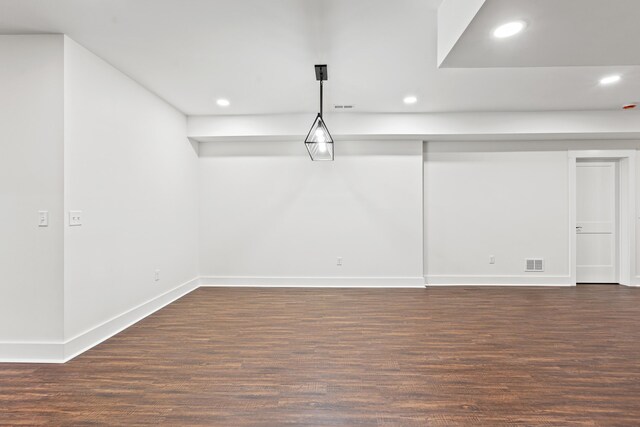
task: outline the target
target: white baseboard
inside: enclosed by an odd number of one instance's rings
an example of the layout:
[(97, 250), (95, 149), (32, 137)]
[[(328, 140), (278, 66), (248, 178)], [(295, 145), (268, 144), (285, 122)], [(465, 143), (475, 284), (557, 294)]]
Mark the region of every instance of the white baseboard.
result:
[(205, 276), (200, 278), (200, 286), (235, 287), (323, 287), (346, 288), (420, 288), (424, 287), (424, 277), (269, 277), (235, 276), (226, 277), (216, 276)]
[(426, 279), (427, 286), (483, 285), (518, 286), (572, 286), (569, 276), (444, 276), (431, 275), (424, 277), (246, 277), (206, 277), (195, 278), (173, 289), (131, 309), (64, 342), (0, 342), (0, 362), (41, 363), (64, 363), (136, 323), (151, 314), (201, 286), (206, 287), (315, 287), (338, 288), (424, 288)]
[(64, 345), (65, 362), (73, 358), (134, 324), (199, 287), (199, 278), (195, 278), (150, 300), (135, 307), (93, 328), (66, 341)]
[(64, 342), (2, 342), (0, 345), (0, 363), (10, 362), (13, 363), (60, 363), (64, 362)]
[(87, 331), (63, 342), (0, 343), (0, 362), (39, 363), (63, 363), (70, 360), (141, 320), (151, 314), (194, 290), (199, 287), (199, 279), (195, 278), (173, 289), (151, 299), (94, 327)]
[(472, 275), (430, 275), (425, 277), (426, 286), (469, 286), (473, 285), (488, 286), (575, 286), (571, 282), (571, 276), (565, 276), (503, 275), (494, 276)]

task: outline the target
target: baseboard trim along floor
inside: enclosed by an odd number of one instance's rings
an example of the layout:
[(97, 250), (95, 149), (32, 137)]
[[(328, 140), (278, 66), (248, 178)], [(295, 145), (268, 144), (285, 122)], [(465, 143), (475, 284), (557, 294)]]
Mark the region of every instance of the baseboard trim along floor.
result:
[(255, 287), (352, 287), (375, 288), (415, 288), (424, 286), (424, 278), (420, 276), (416, 277), (265, 277), (243, 276), (202, 276), (200, 279), (200, 286), (232, 286)]
[(64, 342), (8, 342), (0, 343), (0, 362), (35, 363), (63, 363), (70, 360), (200, 287), (267, 287), (366, 288), (420, 288), (432, 286), (471, 286), (475, 285), (486, 286), (574, 286), (568, 283), (569, 276), (454, 276), (396, 277), (304, 277), (200, 276), (180, 285), (175, 288), (106, 321)]
[(96, 326), (83, 333), (63, 342), (31, 342), (27, 343), (13, 342), (0, 343), (0, 362), (33, 363), (63, 363), (68, 361), (106, 340), (187, 294), (199, 287), (199, 278), (195, 278), (174, 288)]

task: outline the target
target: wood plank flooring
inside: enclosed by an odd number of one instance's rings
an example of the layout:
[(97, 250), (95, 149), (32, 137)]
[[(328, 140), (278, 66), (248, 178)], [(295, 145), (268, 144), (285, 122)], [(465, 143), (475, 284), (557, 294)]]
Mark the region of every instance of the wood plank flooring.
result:
[(545, 425), (640, 426), (640, 289), (611, 286), (581, 286), (574, 288), (463, 288), (393, 289), (201, 288), (64, 365), (0, 364), (0, 425), (347, 426)]

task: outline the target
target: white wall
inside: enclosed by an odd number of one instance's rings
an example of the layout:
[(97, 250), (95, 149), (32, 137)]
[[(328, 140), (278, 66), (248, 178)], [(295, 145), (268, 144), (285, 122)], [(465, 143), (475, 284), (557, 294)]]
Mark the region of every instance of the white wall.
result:
[[(63, 113), (63, 36), (39, 35), (35, 36), (0, 36), (0, 358), (5, 354), (2, 343), (56, 342), (63, 338), (62, 312), (63, 308)], [(48, 210), (50, 217), (49, 228), (38, 228), (37, 215), (38, 210)]]
[[(283, 278), (272, 283), (287, 284), (422, 284), (422, 143), (418, 141), (398, 141), (336, 142), (336, 162), (311, 162), (302, 142), (222, 142), (200, 144), (200, 271), (202, 275), (221, 278), (214, 283), (241, 284), (270, 284), (268, 278)], [(343, 257), (343, 267), (336, 266), (337, 257)], [(321, 278), (344, 278), (340, 280), (326, 280)], [(317, 278), (307, 280), (289, 278)]]
[(446, 58), (474, 18), (487, 0), (443, 0), (438, 9), (438, 16), (437, 29), (438, 33), (437, 40), (437, 53), (438, 67), (442, 66)]
[[(424, 181), (425, 237), (425, 275), (428, 284), (473, 284), (492, 283), (515, 284), (568, 284), (570, 280), (569, 235), (569, 183), (568, 150), (591, 149), (638, 149), (638, 141), (588, 141), (450, 142), (426, 142), (425, 147)], [(524, 258), (545, 258), (545, 273), (524, 273)], [(495, 255), (495, 264), (488, 263), (491, 255)]]
[[(64, 150), (65, 172), (65, 210), (79, 210), (83, 212), (83, 225), (79, 227), (65, 227), (65, 286), (64, 292), (65, 314), (65, 339), (70, 339), (92, 328), (190, 280), (197, 276), (197, 229), (198, 206), (197, 181), (197, 155), (186, 137), (186, 120), (185, 116), (111, 66), (71, 40), (65, 37), (64, 61), (65, 67), (65, 145)], [(154, 282), (154, 271), (160, 269), (160, 281)]]

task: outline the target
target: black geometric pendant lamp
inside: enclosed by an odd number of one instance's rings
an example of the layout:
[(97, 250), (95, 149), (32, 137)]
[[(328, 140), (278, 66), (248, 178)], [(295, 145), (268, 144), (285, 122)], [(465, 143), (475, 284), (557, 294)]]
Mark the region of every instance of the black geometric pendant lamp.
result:
[(333, 140), (323, 119), (323, 82), (328, 78), (326, 65), (315, 65), (316, 80), (320, 81), (320, 110), (305, 140), (305, 144), (312, 161), (334, 161), (334, 147)]

